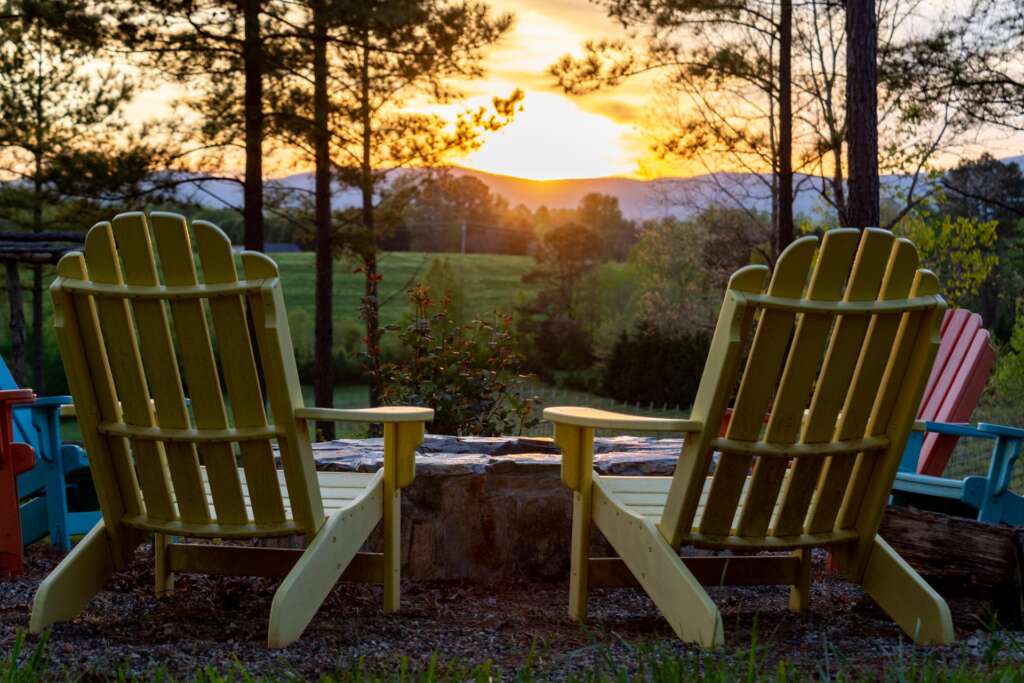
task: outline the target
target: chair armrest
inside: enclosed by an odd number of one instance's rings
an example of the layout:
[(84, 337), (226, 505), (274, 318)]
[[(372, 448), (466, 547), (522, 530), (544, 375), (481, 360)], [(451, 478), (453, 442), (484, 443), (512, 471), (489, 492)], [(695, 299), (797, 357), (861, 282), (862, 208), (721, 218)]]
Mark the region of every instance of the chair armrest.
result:
[(19, 404), (26, 404), (36, 401), (36, 396), (31, 389), (13, 389), (11, 390), (4, 390), (0, 391), (0, 403), (8, 405), (12, 407)]
[(552, 407), (544, 409), (543, 414), (544, 419), (554, 423), (587, 428), (632, 431), (675, 432), (698, 432), (704, 424), (699, 420), (656, 418), (639, 416), (581, 407)]
[(978, 428), (981, 432), (988, 434), (1019, 439), (1024, 439), (1024, 429), (1002, 425), (998, 425), (989, 423), (979, 423)]
[(60, 395), (58, 396), (52, 396), (38, 397), (32, 405), (34, 407), (41, 407), (62, 406), (72, 404), (73, 400), (71, 396), (67, 395)]
[(337, 409), (310, 407), (299, 408), (293, 413), (297, 419), (311, 420), (373, 423), (384, 423), (384, 470), (385, 486), (401, 489), (411, 484), (415, 476), (415, 450), (423, 442), (425, 422), (432, 420), (435, 414), (432, 409), (416, 407), (384, 406), (375, 408), (357, 409)]
[(562, 453), (561, 477), (564, 484), (576, 492), (586, 487), (593, 464), (593, 429), (602, 429), (633, 431), (676, 432), (692, 432), (700, 430), (704, 424), (698, 420), (668, 419), (637, 416), (583, 407), (554, 407), (543, 410), (543, 418), (554, 423), (555, 441)]
[(376, 423), (390, 424), (395, 423), (410, 423), (431, 421), (434, 416), (434, 411), (428, 408), (393, 406), (380, 406), (382, 407), (359, 409), (340, 409), (313, 407), (305, 407), (297, 409), (294, 413), (296, 417), (304, 419), (322, 421)]
[(944, 435), (992, 439), (996, 436), (989, 432), (981, 430), (970, 424), (964, 423), (948, 423), (942, 422), (924, 421), (924, 431), (928, 433), (934, 433)]

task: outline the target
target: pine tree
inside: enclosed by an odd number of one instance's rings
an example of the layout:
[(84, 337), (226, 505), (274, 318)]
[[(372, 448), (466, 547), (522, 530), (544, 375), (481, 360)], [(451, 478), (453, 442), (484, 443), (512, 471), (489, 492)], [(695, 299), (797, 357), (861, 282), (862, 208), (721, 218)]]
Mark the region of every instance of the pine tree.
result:
[[(274, 87), (272, 108), (280, 113), (274, 132), (306, 154), (317, 167), (316, 217), (317, 251), (315, 356), (317, 360), (316, 403), (326, 407), (334, 402), (329, 358), (332, 350), (331, 300), (332, 258), (341, 251), (355, 255), (365, 279), (361, 310), (366, 328), (365, 340), (371, 405), (378, 405), (382, 396), (381, 375), (380, 280), (377, 259), (381, 234), (377, 224), (377, 208), (389, 175), (398, 169), (432, 167), (481, 144), (483, 134), (508, 123), (522, 95), (517, 91), (508, 99), (495, 98), (493, 112), (478, 107), (453, 119), (406, 110), (409, 99), (426, 94), (428, 100), (441, 104), (461, 98), (451, 81), (481, 77), (483, 52), (509, 30), (512, 20), (510, 15), (493, 16), (485, 3), (421, 0), (308, 0), (305, 20), (293, 22), (297, 29), (286, 87)], [(326, 189), (331, 179), (360, 191), (359, 210), (331, 216)], [(333, 425), (318, 425), (326, 436), (333, 434)]]
[[(122, 69), (97, 63), (96, 52), (111, 39), (102, 14), (83, 0), (51, 0), (44, 2), (13, 0), (0, 4), (0, 163), (4, 171), (18, 180), (4, 188), (0, 219), (10, 226), (39, 232), (61, 218), (61, 214), (76, 216), (68, 227), (82, 229), (79, 202), (89, 199), (107, 202), (123, 200), (128, 192), (139, 192), (139, 182), (161, 158), (157, 150), (134, 139), (122, 111), (134, 92), (133, 79)], [(37, 391), (44, 391), (43, 360), (43, 275), (41, 263), (33, 265), (32, 306), (32, 384)], [(16, 351), (24, 346), (23, 317), (20, 311), (12, 310), (13, 365), (21, 373), (24, 363)], [(16, 263), (8, 262), (6, 269), (10, 304), (14, 310), (20, 307), (12, 288), (19, 282)]]

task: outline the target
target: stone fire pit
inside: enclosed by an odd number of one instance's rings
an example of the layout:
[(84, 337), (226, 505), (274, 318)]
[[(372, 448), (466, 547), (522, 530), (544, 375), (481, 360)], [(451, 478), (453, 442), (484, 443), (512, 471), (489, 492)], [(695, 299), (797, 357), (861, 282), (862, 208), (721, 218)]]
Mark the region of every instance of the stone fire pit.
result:
[[(403, 579), (461, 579), (484, 583), (499, 583), (509, 580), (552, 580), (567, 577), (572, 497), (559, 478), (560, 454), (550, 439), (503, 437), (458, 437), (427, 435), (416, 456), (416, 480), (403, 492), (402, 515)], [(683, 440), (621, 436), (595, 439), (595, 467), (600, 473), (628, 475), (671, 475)], [(373, 472), (383, 464), (383, 439), (342, 439), (313, 445), (318, 470)], [(380, 539), (371, 538), (371, 549)]]

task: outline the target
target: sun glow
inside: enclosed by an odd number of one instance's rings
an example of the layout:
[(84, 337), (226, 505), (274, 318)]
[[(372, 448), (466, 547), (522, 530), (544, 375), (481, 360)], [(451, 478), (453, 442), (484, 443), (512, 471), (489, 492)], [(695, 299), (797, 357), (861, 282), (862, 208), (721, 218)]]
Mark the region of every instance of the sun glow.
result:
[(630, 129), (605, 117), (584, 111), (567, 98), (551, 94), (530, 92), (523, 101), (523, 109), (507, 127), (490, 136), (481, 148), (460, 161), (458, 165), (492, 173), (541, 180), (633, 175), (636, 169), (635, 157), (629, 150)]

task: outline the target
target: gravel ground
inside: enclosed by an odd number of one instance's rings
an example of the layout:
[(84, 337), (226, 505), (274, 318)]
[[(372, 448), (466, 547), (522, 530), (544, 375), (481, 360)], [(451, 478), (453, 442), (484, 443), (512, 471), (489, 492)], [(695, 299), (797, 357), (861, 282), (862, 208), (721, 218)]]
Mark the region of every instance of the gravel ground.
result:
[[(436, 652), (441, 661), (474, 664), (490, 660), (501, 670), (514, 670), (531, 662), (539, 680), (558, 680), (608, 662), (635, 668), (638, 648), (651, 647), (672, 654), (697, 654), (677, 641), (651, 601), (637, 589), (599, 590), (592, 594), (588, 627), (581, 627), (567, 619), (567, 583), (510, 585), (487, 587), (448, 582), (405, 582), (401, 613), (384, 617), (378, 587), (339, 583), (300, 640), (284, 650), (270, 651), (263, 645), (275, 580), (178, 575), (175, 595), (157, 600), (152, 593), (153, 573), (146, 549), (141, 549), (129, 570), (116, 576), (79, 619), (54, 627), (46, 651), (48, 669), (53, 677), (103, 677), (116, 671), (143, 676), (163, 666), (173, 677), (188, 677), (201, 667), (230, 668), (239, 660), (251, 674), (297, 674), (305, 679), (343, 669), (364, 657), (369, 668), (391, 668), (402, 655), (421, 664)], [(963, 662), (983, 667), (1012, 658), (1024, 659), (1024, 633), (1011, 631), (987, 632), (983, 627), (987, 605), (968, 599), (950, 600), (959, 642), (949, 647), (913, 648), (900, 631), (858, 588), (822, 571), (820, 557), (810, 612), (802, 617), (788, 612), (786, 588), (713, 588), (712, 597), (722, 610), (727, 645), (711, 654), (709, 661), (745, 668), (754, 641), (765, 671), (773, 670), (781, 658), (812, 675), (838, 670), (872, 677), (901, 662), (935, 660), (952, 664)], [(37, 584), (61, 557), (50, 546), (38, 544), (28, 550), (29, 570), (25, 576), (0, 582), (0, 655), (7, 656), (19, 630), (27, 628), (30, 602)]]

